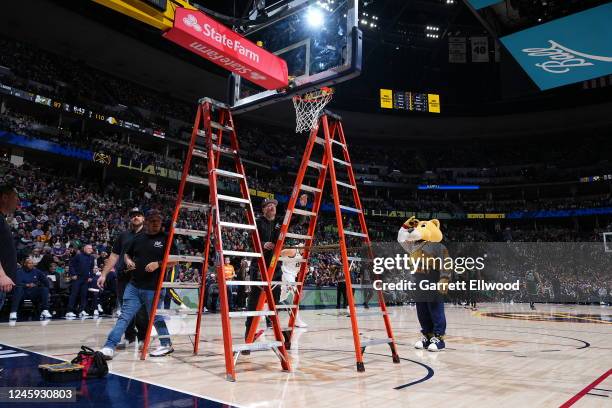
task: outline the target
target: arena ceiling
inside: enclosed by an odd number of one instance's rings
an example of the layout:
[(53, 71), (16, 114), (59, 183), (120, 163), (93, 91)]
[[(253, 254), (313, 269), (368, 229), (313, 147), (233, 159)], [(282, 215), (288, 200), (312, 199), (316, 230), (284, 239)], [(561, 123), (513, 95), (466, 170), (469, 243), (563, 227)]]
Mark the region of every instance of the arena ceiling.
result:
[[(483, 35), (484, 29), (463, 4), (450, 4), (437, 0), (365, 0), (371, 13), (378, 13), (381, 30), (364, 30), (365, 68), (361, 77), (338, 88), (335, 110), (351, 115), (350, 110), (369, 113), (356, 115), (347, 129), (356, 135), (369, 136), (382, 133), (389, 136), (406, 134), (406, 119), (410, 121), (410, 137), (459, 137), (500, 135), (511, 129), (522, 132), (532, 132), (536, 129), (550, 130), (587, 122), (596, 125), (609, 124), (610, 105), (572, 109), (586, 101), (576, 96), (577, 89), (565, 89), (539, 94), (520, 69), (510, 60), (506, 66), (466, 67), (449, 67), (445, 41), (433, 41), (422, 35), (427, 24), (439, 26), (442, 32), (464, 35)], [(37, 45), (44, 49), (85, 62), (102, 70), (192, 102), (204, 95), (223, 100), (226, 96), (226, 73), (217, 67), (163, 39), (156, 30), (88, 1), (50, 0), (21, 0), (17, 2), (6, 2), (0, 20), (0, 33)], [(463, 117), (445, 118), (426, 116), (383, 116), (375, 114), (379, 87), (417, 91), (437, 91), (443, 95), (442, 106), (445, 116), (481, 116), (487, 114), (522, 112), (524, 120), (509, 120), (507, 116), (468, 118)], [(250, 0), (222, 0), (198, 0), (201, 4), (221, 14), (238, 17), (249, 10)], [(272, 123), (290, 126), (295, 118), (289, 103), (271, 106), (256, 115)], [(524, 89), (523, 99), (504, 101), (501, 84), (510, 76), (511, 89)], [(561, 123), (553, 113), (534, 115), (530, 112), (572, 107)], [(612, 101), (611, 92), (604, 92), (587, 103)]]

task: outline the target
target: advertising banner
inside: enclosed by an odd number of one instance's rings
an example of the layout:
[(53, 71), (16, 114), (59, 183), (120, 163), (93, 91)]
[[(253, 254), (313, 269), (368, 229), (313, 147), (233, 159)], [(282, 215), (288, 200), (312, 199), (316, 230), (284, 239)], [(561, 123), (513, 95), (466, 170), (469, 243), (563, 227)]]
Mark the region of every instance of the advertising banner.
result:
[(612, 3), (603, 5), (515, 33), (502, 38), (500, 40), (540, 89), (544, 90), (603, 76), (612, 73)]
[(200, 11), (178, 8), (175, 15), (174, 26), (162, 35), (166, 38), (226, 69), (248, 80), (269, 90), (281, 88), (288, 86), (288, 70), (286, 62), (282, 59), (251, 42), (208, 16)]

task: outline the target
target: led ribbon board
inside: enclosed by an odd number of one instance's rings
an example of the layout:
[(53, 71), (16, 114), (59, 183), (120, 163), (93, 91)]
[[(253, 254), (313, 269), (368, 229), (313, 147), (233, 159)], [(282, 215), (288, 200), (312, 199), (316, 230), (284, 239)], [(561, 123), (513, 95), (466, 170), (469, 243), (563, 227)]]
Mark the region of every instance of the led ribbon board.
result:
[(201, 12), (182, 8), (178, 8), (175, 15), (174, 26), (162, 35), (168, 39), (187, 49), (240, 76), (269, 90), (286, 87), (288, 83), (288, 70), (286, 62), (282, 59), (258, 46)]
[(612, 73), (612, 3), (607, 4), (562, 18), (503, 37), (500, 40), (540, 89), (544, 90), (603, 76), (607, 75)]

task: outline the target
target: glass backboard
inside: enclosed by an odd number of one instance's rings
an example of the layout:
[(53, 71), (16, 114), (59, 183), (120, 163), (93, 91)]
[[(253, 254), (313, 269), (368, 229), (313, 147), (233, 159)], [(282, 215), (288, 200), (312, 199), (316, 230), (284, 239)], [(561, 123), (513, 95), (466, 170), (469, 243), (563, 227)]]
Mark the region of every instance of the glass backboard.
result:
[(266, 90), (232, 73), (230, 84), (230, 103), (235, 112), (245, 112), (284, 99), (288, 99), (296, 93), (304, 93), (322, 86), (330, 86), (358, 76), (361, 71), (361, 33), (358, 27), (358, 0), (321, 0), (317, 1), (295, 0), (286, 5), (281, 11), (269, 17), (268, 21), (250, 29), (242, 35), (287, 61), (290, 86), (287, 90)]

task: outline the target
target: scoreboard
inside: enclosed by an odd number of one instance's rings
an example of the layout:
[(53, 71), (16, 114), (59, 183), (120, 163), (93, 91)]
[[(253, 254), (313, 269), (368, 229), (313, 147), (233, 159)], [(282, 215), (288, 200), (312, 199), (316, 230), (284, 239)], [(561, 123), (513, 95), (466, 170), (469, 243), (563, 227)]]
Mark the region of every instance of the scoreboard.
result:
[(403, 91), (399, 91), (387, 89), (380, 89), (380, 106), (384, 109), (389, 109), (419, 112), (440, 113), (440, 98), (439, 94), (433, 94)]

